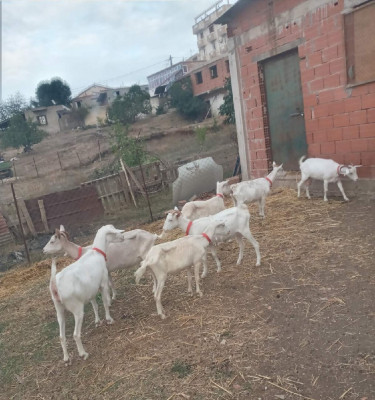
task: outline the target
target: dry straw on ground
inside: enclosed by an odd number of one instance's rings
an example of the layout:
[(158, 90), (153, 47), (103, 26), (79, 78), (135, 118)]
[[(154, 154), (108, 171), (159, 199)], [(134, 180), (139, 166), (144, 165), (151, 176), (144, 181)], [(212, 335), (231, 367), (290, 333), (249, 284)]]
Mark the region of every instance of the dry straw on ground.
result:
[[(9, 319), (5, 334), (10, 343), (22, 342), (30, 354), (23, 362), (23, 368), (6, 385), (7, 398), (21, 394), (33, 398), (119, 399), (272, 399), (276, 398), (325, 400), (341, 398), (351, 400), (370, 396), (375, 360), (371, 350), (369, 310), (374, 299), (369, 290), (374, 284), (370, 266), (374, 255), (373, 244), (374, 233), (361, 236), (355, 220), (366, 221), (368, 208), (359, 209), (337, 200), (330, 201), (297, 199), (295, 190), (279, 189), (267, 198), (265, 219), (259, 218), (257, 205), (250, 205), (252, 233), (259, 242), (262, 259), (261, 267), (255, 267), (255, 252), (250, 244), (246, 244), (243, 266), (236, 266), (238, 247), (235, 241), (220, 245), (218, 253), (224, 269), (219, 275), (215, 271), (215, 265), (209, 254), (209, 276), (202, 282), (203, 297), (187, 295), (187, 281), (184, 273), (169, 277), (163, 292), (163, 304), (168, 318), (163, 321), (157, 316), (149, 278), (142, 280), (139, 286), (134, 285), (133, 271), (116, 273), (113, 277), (120, 296), (111, 307), (116, 323), (112, 326), (94, 327), (91, 307), (86, 311), (83, 340), (91, 357), (85, 362), (79, 362), (72, 338), (72, 319), (68, 324), (69, 351), (73, 358), (73, 365), (67, 369), (60, 363), (61, 353), (53, 307), (48, 294), (50, 260), (3, 275), (0, 291), (1, 303), (17, 314)], [(157, 221), (141, 228), (158, 233), (162, 230), (163, 221)], [(168, 235), (168, 240), (183, 236), (183, 232), (175, 231)], [(47, 340), (45, 327), (55, 324)], [(348, 218), (353, 215), (351, 222), (352, 235), (348, 234)], [(71, 261), (59, 258), (59, 268)], [(41, 362), (34, 361), (38, 351), (42, 351)], [(30, 311), (38, 322), (30, 323)], [(17, 333), (20, 327), (24, 334)]]

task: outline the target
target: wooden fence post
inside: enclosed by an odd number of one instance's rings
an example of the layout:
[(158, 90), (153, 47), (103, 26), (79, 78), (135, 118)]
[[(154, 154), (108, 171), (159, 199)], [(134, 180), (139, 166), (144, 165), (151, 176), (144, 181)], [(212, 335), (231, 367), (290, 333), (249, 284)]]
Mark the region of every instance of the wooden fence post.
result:
[(18, 199), (20, 209), (22, 213), (25, 218), (26, 222), (31, 234), (35, 237), (36, 235), (37, 237), (36, 231), (31, 218), (28, 211), (25, 203), (23, 199)]
[(38, 178), (39, 176), (39, 175), (35, 160), (34, 156), (33, 158), (34, 166), (36, 170), (37, 176)]
[(39, 199), (38, 202), (39, 207), (42, 221), (45, 229), (45, 232), (48, 233), (49, 231), (48, 223), (45, 210), (43, 199)]
[(127, 171), (124, 164), (122, 159), (120, 157), (120, 162), (125, 175), (128, 186), (134, 203), (134, 204), (137, 209), (137, 205), (133, 191), (130, 183), (129, 180), (127, 173)]
[(63, 170), (62, 164), (60, 158), (59, 152), (57, 152), (57, 154), (60, 166), (61, 170)]
[(13, 183), (11, 183), (11, 188), (14, 201), (17, 214), (20, 227), (21, 234), (24, 244), (25, 250), (27, 257), (29, 266), (31, 263), (30, 256), (26, 241), (24, 233), (21, 219), (18, 206)]
[(98, 144), (99, 158), (100, 163), (102, 160), (101, 152), (100, 145), (100, 141), (98, 138)]

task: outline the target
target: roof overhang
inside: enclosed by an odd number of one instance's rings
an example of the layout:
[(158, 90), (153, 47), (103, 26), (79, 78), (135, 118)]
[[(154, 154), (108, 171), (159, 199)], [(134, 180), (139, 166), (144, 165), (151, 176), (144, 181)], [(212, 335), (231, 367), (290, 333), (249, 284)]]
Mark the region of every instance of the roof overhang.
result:
[(248, 4), (252, 2), (252, 0), (238, 0), (236, 3), (217, 19), (213, 22), (216, 24), (220, 24), (223, 25), (227, 24), (232, 20), (235, 15), (239, 14), (242, 10), (248, 6)]

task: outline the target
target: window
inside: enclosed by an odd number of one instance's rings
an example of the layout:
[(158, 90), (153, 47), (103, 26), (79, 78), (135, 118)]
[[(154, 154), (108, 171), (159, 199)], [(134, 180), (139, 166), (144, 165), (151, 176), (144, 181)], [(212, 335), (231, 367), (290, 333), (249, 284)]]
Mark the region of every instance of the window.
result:
[(116, 96), (119, 97), (120, 95), (120, 91), (116, 91)]
[(182, 69), (183, 67), (183, 73), (187, 73), (188, 70), (186, 65), (183, 65)]
[(209, 27), (209, 31), (210, 33), (214, 32), (214, 26), (212, 23)]
[(216, 65), (209, 68), (210, 72), (211, 79), (213, 79), (217, 77), (218, 77), (217, 70), (217, 66)]
[(81, 101), (77, 101), (76, 104), (77, 108), (81, 108)]
[(196, 74), (195, 72), (196, 83), (199, 84), (203, 83), (202, 72), (197, 72)]
[(45, 115), (41, 115), (37, 117), (38, 123), (41, 125), (47, 125), (47, 119)]
[(203, 32), (200, 32), (200, 37), (202, 40), (204, 36)]
[(355, 9), (350, 13), (344, 16), (345, 41), (346, 51), (346, 62), (347, 84), (358, 84), (371, 81), (375, 81), (375, 71), (374, 67), (375, 61), (375, 40), (368, 40), (375, 37), (375, 25), (373, 22), (375, 19), (375, 3), (371, 2)]
[(216, 41), (214, 41), (216, 40), (212, 41), (212, 47), (215, 52), (216, 48)]
[(227, 74), (228, 73), (230, 73), (229, 60), (225, 60), (225, 65)]

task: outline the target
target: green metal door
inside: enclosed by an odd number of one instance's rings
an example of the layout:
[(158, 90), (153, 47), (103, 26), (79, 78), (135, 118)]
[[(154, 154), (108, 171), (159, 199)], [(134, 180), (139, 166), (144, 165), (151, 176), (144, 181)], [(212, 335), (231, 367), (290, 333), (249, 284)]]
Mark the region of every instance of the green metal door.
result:
[(283, 163), (284, 170), (299, 170), (298, 160), (301, 156), (307, 153), (307, 147), (305, 129), (302, 92), (300, 75), (299, 60), (297, 50), (295, 50), (272, 58), (264, 62), (263, 67), (267, 104), (269, 127), (273, 160), (279, 163)]

